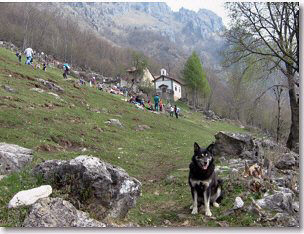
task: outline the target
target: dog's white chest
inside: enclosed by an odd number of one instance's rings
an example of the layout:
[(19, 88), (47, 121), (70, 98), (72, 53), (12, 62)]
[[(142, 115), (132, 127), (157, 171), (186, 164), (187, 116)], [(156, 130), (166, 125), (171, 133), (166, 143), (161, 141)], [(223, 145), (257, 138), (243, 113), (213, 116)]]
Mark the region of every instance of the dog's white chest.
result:
[(199, 180), (191, 179), (190, 177), (190, 182), (193, 188), (194, 187), (197, 185), (200, 186), (200, 185), (204, 185), (204, 186), (208, 187), (211, 181), (211, 179), (205, 180)]

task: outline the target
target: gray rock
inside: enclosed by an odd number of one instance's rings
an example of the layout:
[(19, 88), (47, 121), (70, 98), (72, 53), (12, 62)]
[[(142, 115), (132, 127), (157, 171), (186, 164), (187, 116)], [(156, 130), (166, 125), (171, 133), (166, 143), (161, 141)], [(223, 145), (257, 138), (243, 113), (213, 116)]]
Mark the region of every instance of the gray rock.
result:
[(57, 99), (62, 100), (59, 95), (51, 92), (49, 92), (47, 93), (53, 96)]
[(203, 110), (203, 114), (209, 119), (214, 120), (218, 120), (221, 118), (215, 114), (212, 110), (206, 110), (204, 112)]
[(300, 223), (298, 218), (285, 213), (277, 213), (271, 218), (267, 221), (271, 221), (275, 223), (277, 225), (275, 226), (284, 227), (299, 227)]
[(31, 88), (31, 90), (36, 92), (43, 93), (45, 91), (43, 89), (37, 88)]
[(119, 120), (117, 119), (109, 119), (109, 121), (105, 122), (110, 125), (115, 126), (122, 128), (123, 126)]
[(7, 85), (3, 85), (3, 87), (7, 92), (16, 93), (16, 90)]
[(21, 147), (17, 145), (12, 144), (0, 143), (0, 174), (8, 174), (19, 170), (32, 160), (33, 156), (32, 153), (33, 151), (29, 149)]
[(139, 126), (135, 127), (135, 130), (138, 131), (143, 131), (147, 129), (151, 129), (149, 126), (145, 125), (137, 125)]
[(287, 186), (287, 181), (286, 177), (277, 177), (273, 178), (274, 182), (277, 186), (283, 187)]
[(215, 140), (216, 138), (215, 144), (215, 148), (214, 150), (216, 155), (234, 157), (232, 156), (236, 156), (239, 157), (242, 153), (244, 151), (253, 151), (254, 149), (254, 143), (250, 135), (246, 134), (235, 133), (223, 132), (221, 131), (215, 135)]
[(59, 92), (64, 92), (64, 89), (59, 86), (56, 84), (52, 82), (42, 79), (38, 79), (36, 80), (42, 83), (42, 84), (51, 90)]
[(286, 153), (281, 156), (275, 164), (275, 167), (282, 170), (291, 169), (296, 165), (295, 153), (290, 152), (292, 153)]
[(299, 207), (300, 209), (299, 204), (299, 202), (294, 202), (292, 205), (293, 209), (295, 212), (299, 212)]
[(282, 212), (293, 213), (293, 209), (292, 205), (293, 195), (292, 193), (287, 193), (280, 191), (281, 192), (276, 192), (272, 195), (268, 195), (263, 198), (259, 200), (257, 200), (257, 204), (262, 208), (268, 209), (272, 211)]
[(265, 148), (272, 150), (276, 148), (277, 147), (277, 143), (276, 143), (273, 141), (269, 139), (264, 139), (262, 142), (262, 146)]
[(254, 152), (246, 150), (247, 151), (243, 151), (240, 155), (241, 158), (246, 159), (252, 159), (254, 156)]
[(175, 182), (176, 181), (176, 177), (172, 175), (171, 175), (167, 177), (166, 176), (165, 183), (170, 184)]
[(79, 156), (69, 161), (51, 160), (45, 162), (35, 167), (34, 172), (36, 174), (40, 174), (47, 180), (52, 181), (59, 187), (67, 186), (71, 188), (70, 196), (83, 203), (90, 201), (88, 208), (98, 216), (102, 218), (109, 217), (123, 217), (127, 214), (128, 210), (136, 205), (136, 201), (141, 192), (141, 183), (136, 179), (130, 176), (121, 168), (107, 163), (95, 157), (83, 156)]
[(106, 227), (106, 224), (100, 222), (89, 217), (88, 213), (83, 212), (76, 209), (71, 203), (60, 198), (44, 198), (39, 200), (31, 207), (28, 215), (25, 219), (22, 226), (25, 227)]
[(230, 158), (231, 157), (237, 157), (259, 163), (263, 162), (264, 158), (264, 151), (261, 142), (251, 137), (251, 135), (247, 134), (236, 133), (224, 132), (221, 131), (215, 135), (215, 140), (216, 138), (214, 152), (217, 155), (226, 157)]
[(108, 114), (108, 110), (105, 108), (101, 108), (100, 112), (103, 113)]
[(10, 201), (8, 205), (8, 208), (14, 208), (22, 206), (28, 206), (33, 204), (38, 200), (41, 198), (45, 198), (49, 196), (52, 192), (52, 187), (49, 185), (42, 185), (42, 186), (35, 188), (27, 190), (20, 191), (16, 194), (14, 196)]
[(244, 202), (243, 201), (240, 197), (236, 197), (235, 200), (233, 209), (239, 209), (243, 207), (244, 206)]

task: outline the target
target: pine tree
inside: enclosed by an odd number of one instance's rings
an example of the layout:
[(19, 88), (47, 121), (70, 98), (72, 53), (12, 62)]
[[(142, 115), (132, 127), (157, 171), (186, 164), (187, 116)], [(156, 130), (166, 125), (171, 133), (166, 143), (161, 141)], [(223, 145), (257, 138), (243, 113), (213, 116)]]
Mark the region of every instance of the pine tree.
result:
[(203, 69), (200, 59), (197, 54), (194, 52), (192, 54), (187, 60), (184, 66), (184, 68), (182, 72), (183, 77), (187, 87), (191, 89), (192, 95), (193, 105), (195, 109), (197, 105), (197, 100), (199, 95), (205, 97), (210, 93), (210, 87), (206, 77), (206, 74)]

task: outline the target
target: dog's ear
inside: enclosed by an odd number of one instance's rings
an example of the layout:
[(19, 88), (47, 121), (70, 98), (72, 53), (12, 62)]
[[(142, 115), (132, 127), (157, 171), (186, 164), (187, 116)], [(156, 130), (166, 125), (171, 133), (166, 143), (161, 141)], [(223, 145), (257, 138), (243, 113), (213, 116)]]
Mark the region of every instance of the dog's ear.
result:
[(215, 148), (215, 143), (211, 143), (207, 148), (206, 150), (210, 152), (212, 154), (213, 154), (214, 146)]
[(198, 153), (200, 149), (200, 147), (195, 141), (194, 146), (194, 153)]

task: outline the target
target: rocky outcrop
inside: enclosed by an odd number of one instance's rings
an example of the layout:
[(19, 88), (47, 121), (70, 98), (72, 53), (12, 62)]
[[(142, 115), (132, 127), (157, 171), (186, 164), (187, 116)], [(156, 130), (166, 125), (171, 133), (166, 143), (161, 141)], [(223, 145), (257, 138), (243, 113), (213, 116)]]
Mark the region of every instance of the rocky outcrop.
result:
[(25, 219), (22, 226), (25, 227), (58, 227), (56, 228), (65, 227), (106, 227), (106, 224), (93, 219), (89, 217), (88, 213), (83, 212), (76, 209), (71, 203), (60, 198), (44, 198), (39, 200), (31, 207), (28, 215)]
[(41, 82), (44, 86), (51, 90), (58, 92), (64, 92), (64, 89), (58, 85), (53, 82), (42, 79), (37, 79), (37, 81)]
[(291, 151), (285, 147), (272, 141), (268, 139), (257, 139), (253, 137), (249, 134), (224, 132), (221, 131), (215, 135), (216, 140), (215, 143), (215, 148), (214, 150), (215, 154), (225, 157), (246, 159), (255, 162), (264, 164), (265, 167), (268, 167), (265, 164), (269, 164), (269, 160), (265, 156), (265, 152), (272, 152), (275, 156), (276, 161), (275, 166), (279, 169), (291, 169), (295, 166), (299, 166), (299, 155)]
[(33, 157), (32, 152), (34, 152), (30, 149), (24, 148), (17, 145), (12, 144), (0, 143), (0, 174), (8, 174), (19, 170), (31, 161)]
[(212, 120), (218, 120), (222, 119), (211, 110), (204, 110), (203, 113), (206, 117), (207, 119)]
[(110, 217), (115, 218), (125, 216), (130, 208), (134, 207), (137, 199), (140, 195), (141, 191), (141, 183), (136, 179), (130, 176), (121, 168), (107, 163), (95, 157), (83, 156), (79, 156), (69, 161), (57, 160), (50, 160), (40, 164), (34, 169), (34, 174), (40, 174), (48, 181), (53, 181), (53, 185), (60, 189), (69, 188), (69, 193), (73, 200), (76, 200), (81, 203), (96, 214), (100, 218)]
[(222, 21), (222, 19), (216, 15), (216, 14), (211, 11), (204, 9), (200, 9), (196, 14), (194, 11), (183, 8), (181, 8), (178, 12), (174, 13), (175, 19), (179, 22), (181, 22), (185, 24), (183, 31), (192, 34), (197, 37), (204, 39), (207, 39), (212, 33), (221, 31), (224, 29)]
[(282, 212), (293, 213), (293, 193), (290, 191), (281, 191), (277, 192), (273, 193), (275, 194), (265, 196), (265, 197), (259, 200), (257, 200), (257, 204), (262, 208), (272, 211)]
[(37, 200), (41, 198), (45, 198), (49, 196), (52, 192), (52, 187), (49, 185), (44, 185), (39, 187), (28, 190), (21, 191), (14, 195), (14, 196), (10, 201), (8, 205), (8, 208), (15, 208), (21, 206), (26, 206), (34, 204)]
[(121, 122), (117, 119), (109, 119), (109, 120), (105, 122), (107, 124), (118, 127), (123, 128), (123, 126)]
[(298, 159), (298, 155), (292, 152), (288, 153), (286, 153), (279, 157), (277, 162), (275, 163), (275, 167), (282, 170), (291, 169), (296, 165), (296, 159)]
[(214, 150), (215, 154), (222, 156), (229, 157), (240, 157), (244, 156), (249, 157), (254, 156), (258, 156), (257, 146), (250, 135), (246, 134), (236, 133), (225, 132), (221, 131), (215, 135), (215, 148)]

